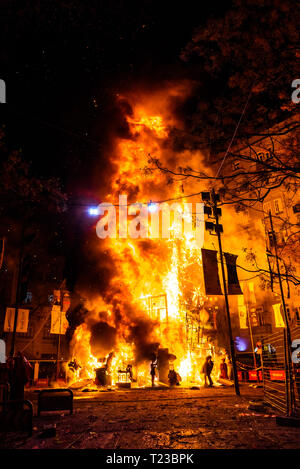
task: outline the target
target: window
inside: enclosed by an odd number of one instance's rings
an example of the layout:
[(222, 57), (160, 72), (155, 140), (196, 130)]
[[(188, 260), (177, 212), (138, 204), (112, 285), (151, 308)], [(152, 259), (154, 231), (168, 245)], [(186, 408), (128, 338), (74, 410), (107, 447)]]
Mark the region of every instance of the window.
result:
[(275, 215), (276, 214), (278, 214), (283, 212), (283, 208), (282, 199), (280, 198), (273, 200), (274, 208)]
[(232, 162), (232, 167), (233, 171), (238, 171), (236, 170), (240, 169), (240, 161), (238, 160), (236, 160)]
[(297, 203), (297, 204), (293, 206), (293, 212), (296, 213), (300, 213), (300, 203)]
[(272, 212), (271, 202), (265, 202), (263, 205), (264, 216), (266, 217), (268, 216), (270, 211)]

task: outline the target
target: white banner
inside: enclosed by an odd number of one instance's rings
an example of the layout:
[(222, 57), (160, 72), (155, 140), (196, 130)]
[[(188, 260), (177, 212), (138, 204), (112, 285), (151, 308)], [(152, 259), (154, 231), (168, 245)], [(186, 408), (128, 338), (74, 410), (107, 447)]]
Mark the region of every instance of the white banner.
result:
[(246, 329), (248, 328), (247, 321), (247, 313), (246, 306), (244, 303), (244, 296), (242, 295), (238, 295), (238, 311), (239, 315), (240, 329)]
[[(16, 332), (25, 333), (26, 333), (28, 329), (29, 315), (29, 310), (25, 309), (18, 309), (18, 314)], [(14, 327), (15, 315), (15, 308), (11, 308), (10, 307), (6, 308), (6, 313), (4, 327), (4, 332), (13, 332)]]
[(65, 334), (67, 329), (69, 325), (66, 316), (65, 312), (61, 311), (61, 309), (60, 305), (54, 305), (52, 306), (51, 317), (51, 326), (50, 333), (53, 334)]

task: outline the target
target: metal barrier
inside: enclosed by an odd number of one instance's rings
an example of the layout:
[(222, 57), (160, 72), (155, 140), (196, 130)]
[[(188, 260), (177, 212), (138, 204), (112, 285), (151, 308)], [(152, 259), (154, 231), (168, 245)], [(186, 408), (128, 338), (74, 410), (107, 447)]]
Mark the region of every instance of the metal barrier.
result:
[[(264, 400), (280, 413), (288, 414), (290, 412), (296, 416), (300, 416), (300, 363), (293, 363), (292, 356), (293, 350), (288, 350), (287, 341), (286, 328), (281, 330), (263, 339), (263, 348), (262, 353)], [(300, 327), (291, 328), (291, 337), (292, 343), (298, 338), (300, 343)], [(288, 362), (288, 357), (292, 366), (289, 373)]]
[(40, 413), (44, 411), (56, 411), (69, 410), (71, 415), (73, 412), (73, 392), (69, 389), (48, 389), (46, 390), (41, 390), (38, 395), (38, 416), (40, 416)]

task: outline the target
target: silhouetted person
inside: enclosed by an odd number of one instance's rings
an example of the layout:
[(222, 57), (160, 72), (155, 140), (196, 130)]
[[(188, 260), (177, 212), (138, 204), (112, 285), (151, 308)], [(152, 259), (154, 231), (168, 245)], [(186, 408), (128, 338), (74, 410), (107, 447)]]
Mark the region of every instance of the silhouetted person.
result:
[(208, 386), (211, 387), (213, 386), (213, 382), (211, 378), (211, 373), (214, 365), (211, 359), (212, 358), (211, 356), (207, 356), (204, 364), (202, 368), (202, 372), (204, 375), (205, 382), (205, 386), (207, 386), (207, 380), (208, 380), (209, 384)]
[(170, 369), (168, 374), (168, 378), (170, 386), (179, 386), (181, 379), (181, 378), (177, 372), (173, 369)]
[(152, 384), (152, 387), (156, 386), (155, 385), (155, 377), (157, 374), (157, 361), (155, 360), (154, 359), (151, 363), (150, 372)]
[(228, 378), (229, 380), (233, 380), (234, 378), (233, 372), (233, 368), (231, 360), (228, 355), (227, 357), (227, 364), (226, 362), (227, 366), (227, 370)]
[(126, 370), (129, 375), (130, 381), (133, 381), (133, 376), (132, 365), (131, 364), (127, 365), (127, 366)]

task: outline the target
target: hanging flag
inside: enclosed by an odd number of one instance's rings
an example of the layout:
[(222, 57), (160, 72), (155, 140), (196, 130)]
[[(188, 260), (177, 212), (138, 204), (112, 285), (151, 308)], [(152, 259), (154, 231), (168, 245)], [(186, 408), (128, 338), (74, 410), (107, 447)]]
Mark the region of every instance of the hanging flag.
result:
[(4, 332), (13, 332), (14, 327), (15, 313), (15, 308), (12, 308), (8, 307), (7, 309), (6, 307), (6, 312), (4, 326)]
[(61, 311), (60, 305), (54, 305), (52, 306), (51, 317), (51, 326), (50, 333), (53, 334), (65, 334), (69, 324), (68, 323), (65, 312)]
[(229, 295), (241, 295), (242, 293), (239, 283), (237, 272), (236, 261), (238, 256), (233, 254), (228, 253), (224, 253), (227, 269), (227, 291)]
[(272, 305), (274, 312), (275, 323), (275, 327), (285, 327), (285, 323), (282, 316), (281, 311), (281, 303)]
[(248, 328), (247, 321), (247, 311), (246, 306), (244, 302), (244, 296), (242, 295), (238, 295), (238, 311), (239, 315), (240, 329), (246, 329)]
[(202, 258), (204, 279), (206, 295), (221, 295), (223, 294), (221, 289), (218, 270), (217, 251), (205, 249), (201, 249), (202, 254)]
[[(19, 332), (26, 333), (28, 329), (29, 315), (29, 310), (23, 309), (18, 309), (18, 314), (17, 321), (16, 332)], [(14, 327), (15, 315), (15, 308), (11, 308), (9, 307), (7, 308), (6, 309), (6, 313), (4, 327), (4, 331), (7, 332), (13, 332)]]
[(16, 332), (19, 332), (26, 333), (28, 330), (29, 314), (29, 310), (25, 309), (18, 309), (17, 326)]

